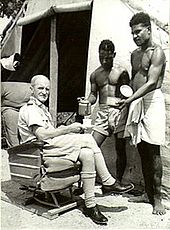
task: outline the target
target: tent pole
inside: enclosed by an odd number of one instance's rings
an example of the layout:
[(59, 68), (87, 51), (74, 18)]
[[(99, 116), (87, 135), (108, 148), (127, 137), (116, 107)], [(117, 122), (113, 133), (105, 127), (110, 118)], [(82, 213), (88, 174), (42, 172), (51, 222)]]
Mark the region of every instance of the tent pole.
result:
[(57, 125), (57, 114), (58, 96), (58, 53), (56, 41), (56, 15), (52, 17), (51, 16), (51, 21), (50, 40), (50, 80), (51, 84), (49, 102), (49, 110), (52, 116), (54, 126), (56, 127)]

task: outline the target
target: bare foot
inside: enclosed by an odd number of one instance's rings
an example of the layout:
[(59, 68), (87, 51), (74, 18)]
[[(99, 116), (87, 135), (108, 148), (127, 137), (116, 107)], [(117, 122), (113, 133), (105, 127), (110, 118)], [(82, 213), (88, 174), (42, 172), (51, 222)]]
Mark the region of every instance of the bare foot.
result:
[(150, 203), (148, 197), (146, 193), (140, 196), (132, 197), (128, 199), (128, 202), (141, 203)]
[(161, 200), (155, 200), (155, 204), (153, 206), (153, 210), (152, 214), (158, 215), (162, 215), (166, 214), (166, 211), (164, 206), (161, 202)]

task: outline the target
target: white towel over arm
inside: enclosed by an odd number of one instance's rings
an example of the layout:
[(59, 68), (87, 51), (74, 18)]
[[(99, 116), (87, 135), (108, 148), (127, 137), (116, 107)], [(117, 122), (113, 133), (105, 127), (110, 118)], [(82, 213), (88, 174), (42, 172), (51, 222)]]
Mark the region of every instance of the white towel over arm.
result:
[(130, 138), (130, 144), (136, 146), (139, 142), (140, 144), (141, 138), (141, 130), (142, 126), (141, 122), (144, 116), (143, 109), (143, 102), (142, 98), (140, 98), (132, 102), (130, 106), (129, 111), (127, 122), (125, 127), (124, 136), (126, 138)]

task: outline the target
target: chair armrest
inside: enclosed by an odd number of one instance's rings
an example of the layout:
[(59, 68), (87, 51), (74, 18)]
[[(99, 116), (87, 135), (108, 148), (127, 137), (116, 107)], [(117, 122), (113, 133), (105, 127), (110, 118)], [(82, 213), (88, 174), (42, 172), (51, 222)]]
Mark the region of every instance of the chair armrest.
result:
[(7, 150), (9, 154), (13, 153), (12, 154), (24, 151), (30, 149), (36, 149), (34, 148), (42, 149), (45, 143), (46, 142), (35, 140), (37, 141), (33, 141), (31, 142), (25, 143), (12, 147), (8, 148)]

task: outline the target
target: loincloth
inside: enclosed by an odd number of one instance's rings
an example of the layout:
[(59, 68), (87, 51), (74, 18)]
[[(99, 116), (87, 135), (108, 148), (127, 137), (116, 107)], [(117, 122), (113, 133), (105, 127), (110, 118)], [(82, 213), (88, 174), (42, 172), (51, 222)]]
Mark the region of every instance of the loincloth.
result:
[(124, 137), (130, 137), (130, 143), (133, 145), (137, 145), (142, 140), (148, 143), (152, 144), (161, 145), (165, 144), (165, 106), (164, 97), (160, 89), (157, 89), (149, 93), (142, 98), (140, 98), (131, 103), (129, 110), (129, 112), (126, 126), (124, 134)]

